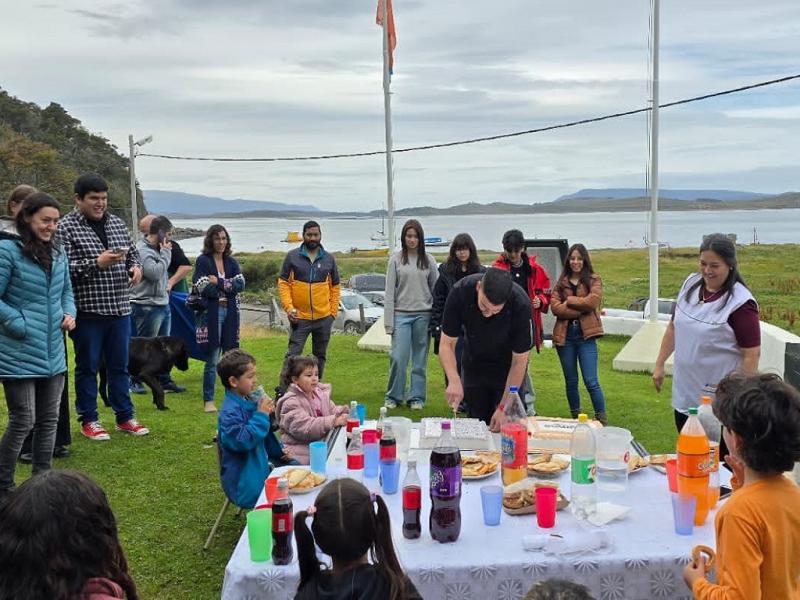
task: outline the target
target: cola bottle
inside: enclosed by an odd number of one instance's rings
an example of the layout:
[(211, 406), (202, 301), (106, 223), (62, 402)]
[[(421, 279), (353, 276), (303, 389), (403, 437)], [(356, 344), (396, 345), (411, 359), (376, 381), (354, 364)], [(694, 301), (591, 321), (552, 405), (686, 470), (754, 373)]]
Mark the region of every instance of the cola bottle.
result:
[(272, 560), (275, 565), (287, 565), (292, 561), (293, 555), (292, 541), (293, 529), (293, 505), (288, 493), (288, 482), (287, 478), (281, 478), (278, 483), (276, 498), (272, 504), (272, 535), (273, 539), (272, 550)]
[(430, 533), (433, 539), (442, 543), (456, 541), (460, 533), (461, 523), (460, 503), (462, 478), (460, 451), (453, 439), (451, 433), (451, 422), (442, 420), (442, 434), (431, 452), (430, 461), (430, 495), (432, 504), (429, 522)]
[(421, 533), (421, 522), (420, 518), (421, 508), (421, 483), (416, 468), (416, 460), (409, 458), (408, 463), (407, 473), (403, 483), (402, 494), (403, 520), (402, 530), (403, 536), (407, 539), (416, 539), (420, 537)]
[(391, 461), (396, 459), (396, 439), (392, 430), (392, 425), (389, 421), (383, 424), (383, 431), (380, 440), (380, 461)]

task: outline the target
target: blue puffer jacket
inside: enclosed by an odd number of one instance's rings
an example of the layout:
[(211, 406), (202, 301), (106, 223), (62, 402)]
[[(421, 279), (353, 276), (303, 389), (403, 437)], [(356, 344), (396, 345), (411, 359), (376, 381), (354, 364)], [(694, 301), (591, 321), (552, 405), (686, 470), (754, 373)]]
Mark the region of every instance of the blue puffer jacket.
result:
[(221, 452), (220, 476), (223, 489), (230, 500), (236, 505), (242, 508), (252, 508), (256, 503), (270, 471), (269, 458), (278, 459), (283, 455), (283, 448), (271, 428), (270, 416), (257, 410), (257, 403), (244, 398), (230, 390), (226, 390), (218, 420), (218, 435)]
[(62, 373), (67, 369), (61, 325), (64, 314), (75, 316), (76, 312), (69, 273), (67, 257), (63, 252), (55, 252), (50, 275), (32, 259), (23, 256), (21, 242), (17, 240), (0, 240), (0, 378), (17, 379), (50, 377)]

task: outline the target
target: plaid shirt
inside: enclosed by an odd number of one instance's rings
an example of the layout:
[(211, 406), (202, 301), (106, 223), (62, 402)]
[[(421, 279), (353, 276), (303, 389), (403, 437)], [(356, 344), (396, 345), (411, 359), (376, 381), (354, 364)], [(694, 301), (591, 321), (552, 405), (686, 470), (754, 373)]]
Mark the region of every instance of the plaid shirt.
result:
[(97, 264), (97, 258), (106, 249), (81, 212), (76, 208), (59, 221), (57, 236), (69, 259), (69, 266), (76, 306), (79, 313), (92, 313), (107, 316), (125, 316), (131, 313), (128, 271), (135, 266), (140, 266), (139, 254), (132, 242), (124, 222), (110, 213), (106, 213), (105, 229), (108, 242), (108, 249), (128, 248), (125, 264), (117, 263), (105, 269), (100, 269)]

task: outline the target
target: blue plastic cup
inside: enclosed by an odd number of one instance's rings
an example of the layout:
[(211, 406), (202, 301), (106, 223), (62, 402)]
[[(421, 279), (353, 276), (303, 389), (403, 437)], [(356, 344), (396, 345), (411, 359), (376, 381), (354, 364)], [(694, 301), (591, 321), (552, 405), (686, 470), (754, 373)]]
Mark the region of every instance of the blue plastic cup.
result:
[(480, 488), (482, 509), (483, 513), (484, 524), (488, 526), (494, 526), (499, 525), (502, 511), (502, 507), (503, 487), (496, 485), (485, 485)]
[(695, 496), (685, 495), (677, 493), (671, 493), (671, 498), (676, 534), (681, 535), (692, 535), (693, 531), (697, 499)]
[(366, 416), (366, 406), (363, 404), (358, 404), (357, 406), (357, 410), (358, 416), (360, 423), (361, 427), (364, 424)]
[(364, 445), (364, 476), (368, 478), (373, 478), (378, 477), (379, 472), (380, 454), (379, 446), (377, 442), (371, 442)]
[(396, 460), (385, 460), (380, 462), (380, 468), (382, 488), (383, 492), (388, 495), (397, 493), (398, 489), (400, 469), (401, 461), (394, 459)]
[(309, 443), (310, 463), (312, 472), (324, 475), (326, 473), (327, 451), (327, 445), (325, 441), (317, 441)]

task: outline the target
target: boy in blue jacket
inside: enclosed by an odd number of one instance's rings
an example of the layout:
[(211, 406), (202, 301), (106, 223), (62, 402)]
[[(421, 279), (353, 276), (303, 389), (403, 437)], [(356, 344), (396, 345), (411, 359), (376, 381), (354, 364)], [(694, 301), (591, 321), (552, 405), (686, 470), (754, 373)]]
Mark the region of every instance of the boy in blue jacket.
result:
[(271, 414), (274, 410), (274, 401), (265, 394), (255, 394), (257, 382), (255, 357), (240, 349), (233, 349), (222, 356), (217, 367), (217, 372), (226, 391), (218, 420), (218, 441), (221, 451), (220, 475), (223, 489), (229, 499), (240, 508), (252, 508), (256, 503), (271, 469), (270, 463), (284, 465), (298, 463), (285, 453), (271, 426)]

